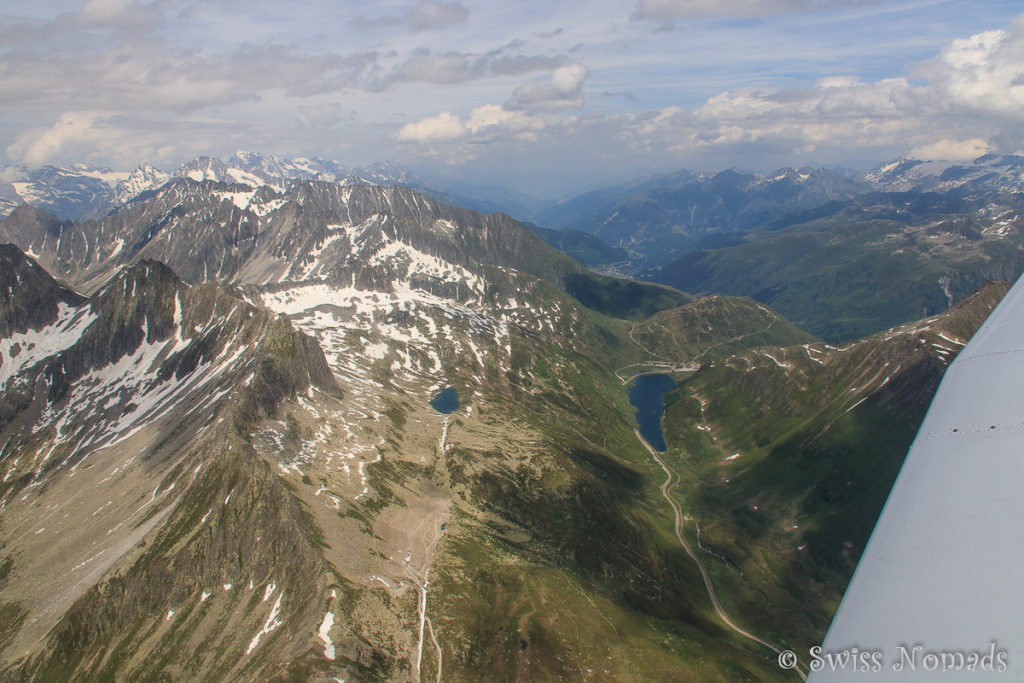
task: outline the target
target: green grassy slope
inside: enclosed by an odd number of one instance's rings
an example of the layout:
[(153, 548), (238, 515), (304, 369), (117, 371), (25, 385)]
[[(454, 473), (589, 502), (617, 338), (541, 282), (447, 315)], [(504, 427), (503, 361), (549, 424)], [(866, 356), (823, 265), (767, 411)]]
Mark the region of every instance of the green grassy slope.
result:
[[(440, 555), (431, 573), (431, 619), (442, 649), (443, 680), (534, 680), (596, 678), (608, 680), (792, 680), (792, 674), (779, 670), (771, 654), (728, 631), (715, 615), (696, 567), (674, 537), (672, 513), (658, 491), (664, 475), (634, 436), (633, 410), (613, 369), (645, 353), (629, 337), (631, 324), (572, 306), (572, 301), (546, 283), (538, 283), (530, 298), (547, 309), (555, 303), (580, 315), (574, 321), (563, 315), (562, 327), (516, 341), (512, 356), (520, 358), (503, 398), (488, 396), (489, 406), (476, 407), (472, 418), (454, 415), (450, 432), (454, 445), (435, 479), (452, 490), (455, 508)], [(719, 331), (676, 349), (670, 336), (659, 341), (661, 350), (697, 355), (700, 344), (715, 345), (746, 334), (754, 344), (771, 318), (752, 302), (720, 298), (687, 304), (691, 322), (705, 317)], [(429, 679), (436, 672), (432, 653), (423, 671)], [(780, 319), (777, 330), (790, 329)]]
[(631, 339), (651, 355), (664, 357), (678, 362), (707, 363), (745, 349), (769, 345), (789, 345), (814, 341), (814, 337), (766, 307), (747, 297), (708, 296), (667, 311), (660, 312), (634, 325), (630, 332)]
[(696, 294), (716, 293), (749, 296), (766, 304), (810, 332), (833, 343), (862, 337), (883, 329), (944, 310), (952, 300), (957, 302), (991, 278), (1012, 281), (1024, 270), (1024, 244), (1019, 221), (1000, 225), (994, 219), (959, 215), (935, 215), (917, 222), (887, 218), (872, 218), (842, 212), (774, 232), (750, 233), (745, 244), (692, 253), (666, 266), (657, 280)]
[(585, 306), (611, 317), (630, 320), (643, 320), (658, 312), (676, 307), (692, 301), (691, 296), (667, 286), (601, 275), (587, 271), (567, 275), (564, 281), (565, 289)]
[(961, 346), (949, 339), (966, 342), (1008, 288), (1005, 283), (990, 283), (977, 294), (932, 319), (904, 326), (837, 348), (820, 343), (748, 351), (707, 365), (677, 386), (668, 396), (665, 423), (669, 460), (689, 485), (679, 489), (689, 519), (686, 533), (695, 547), (698, 542), (727, 610), (743, 616), (747, 625), (800, 651), (820, 642), (945, 368)]

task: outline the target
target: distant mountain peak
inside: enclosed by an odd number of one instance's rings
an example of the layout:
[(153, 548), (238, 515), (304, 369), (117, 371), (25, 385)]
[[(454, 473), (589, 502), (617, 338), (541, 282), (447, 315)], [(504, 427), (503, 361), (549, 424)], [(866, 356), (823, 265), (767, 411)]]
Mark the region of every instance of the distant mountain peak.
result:
[(923, 160), (910, 157), (905, 157), (880, 165), (864, 174), (865, 180), (886, 191), (935, 191), (944, 192), (955, 191), (963, 193), (1024, 192), (1024, 156), (995, 154), (987, 154), (969, 161), (935, 160)]

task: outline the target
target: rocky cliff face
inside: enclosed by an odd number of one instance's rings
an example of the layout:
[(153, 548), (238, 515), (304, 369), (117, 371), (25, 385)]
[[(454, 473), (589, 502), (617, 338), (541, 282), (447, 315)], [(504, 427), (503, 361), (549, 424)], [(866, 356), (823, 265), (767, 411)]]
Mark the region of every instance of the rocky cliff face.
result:
[(56, 320), (60, 311), (59, 304), (74, 306), (82, 303), (82, 297), (55, 282), (51, 276), (33, 260), (27, 257), (12, 244), (0, 244), (0, 321), (0, 337), (6, 337), (14, 333), (24, 333), (28, 330), (45, 327)]
[(45, 264), (70, 280), (85, 285), (103, 280), (114, 268), (146, 257), (164, 262), (189, 282), (198, 283), (213, 279), (252, 284), (314, 279), (339, 281), (370, 278), (371, 257), (390, 243), (399, 242), (423, 253), (460, 266), (482, 263), (507, 266), (553, 280), (580, 267), (549, 247), (524, 226), (502, 214), (481, 215), (474, 212), (446, 207), (406, 188), (300, 182), (282, 194), (265, 185), (258, 188), (179, 178), (100, 221), (73, 224), (61, 222), (27, 206), (0, 223), (0, 236), (31, 253), (39, 254)]
[[(5, 315), (0, 352), (0, 377), (4, 398), (0, 427), (4, 437), (0, 507), (4, 512), (6, 574), (5, 607), (13, 618), (4, 627), (8, 658), (24, 657), (18, 676), (89, 678), (111, 669), (146, 676), (148, 665), (119, 660), (125, 647), (147, 650), (149, 640), (133, 638), (117, 647), (109, 639), (112, 633), (135, 634), (141, 620), (154, 625), (201, 587), (236, 585), (241, 592), (248, 581), (306, 587), (306, 594), (292, 595), (281, 615), (319, 603), (314, 534), (306, 518), (239, 435), (274, 412), (286, 397), (315, 390), (335, 399), (340, 395), (318, 345), (269, 311), (254, 308), (217, 283), (190, 288), (161, 263), (144, 261), (125, 269), (88, 300), (63, 287), (9, 245), (1, 257), (12, 264), (7, 306), (31, 304), (21, 316)], [(219, 496), (217, 540), (200, 533), (199, 516), (190, 516), (191, 505)], [(256, 599), (239, 623), (252, 623), (253, 633), (266, 616)], [(88, 656), (101, 643), (117, 652), (117, 665)], [(272, 645), (263, 664), (271, 667), (282, 658)], [(280, 547), (253, 541), (262, 533), (287, 545)], [(48, 655), (32, 655), (48, 630)], [(233, 569), (246, 565), (245, 580)], [(167, 656), (183, 647), (179, 639)], [(193, 671), (209, 671), (199, 663)]]

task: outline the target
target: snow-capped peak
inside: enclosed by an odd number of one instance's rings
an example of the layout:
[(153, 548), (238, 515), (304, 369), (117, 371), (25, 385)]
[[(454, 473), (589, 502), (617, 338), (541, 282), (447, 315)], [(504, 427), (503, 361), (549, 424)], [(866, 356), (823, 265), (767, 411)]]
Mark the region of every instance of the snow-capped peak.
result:
[(937, 160), (923, 160), (906, 157), (876, 167), (864, 175), (864, 179), (887, 191), (948, 191), (962, 188), (969, 191), (990, 192), (1019, 192), (1024, 190), (1024, 157), (1012, 155), (1002, 155), (988, 154), (969, 161)]

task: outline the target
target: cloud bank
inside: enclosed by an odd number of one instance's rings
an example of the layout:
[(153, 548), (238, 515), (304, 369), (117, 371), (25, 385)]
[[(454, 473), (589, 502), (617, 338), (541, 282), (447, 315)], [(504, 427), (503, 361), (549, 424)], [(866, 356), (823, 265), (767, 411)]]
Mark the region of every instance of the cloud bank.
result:
[[(293, 6), (261, 0), (179, 3), (162, 0), (89, 0), (48, 18), (0, 16), (0, 146), (10, 163), (34, 166), (80, 160), (125, 167), (144, 161), (173, 164), (199, 154), (229, 153), (239, 147), (281, 154), (332, 156), (352, 165), (389, 159), (407, 163), (428, 161), (498, 169), (513, 178), (529, 173), (569, 176), (601, 167), (770, 166), (787, 164), (879, 161), (910, 152), (923, 157), (967, 158), (980, 152), (1021, 152), (1024, 136), (1024, 18), (1004, 11), (998, 25), (976, 18), (986, 8), (1005, 6), (993, 0), (970, 6), (913, 4), (904, 0), (648, 0), (561, 5), (529, 0), (515, 6), (396, 0), (369, 16), (366, 7), (316, 0)], [(925, 18), (958, 9), (954, 25), (971, 23), (980, 30), (942, 33)], [(892, 46), (915, 58), (894, 63), (886, 52)], [(665, 22), (678, 22), (672, 35), (657, 30)]]
[[(867, 82), (855, 76), (825, 77), (809, 88), (784, 90), (755, 88), (722, 92), (691, 109), (675, 106), (629, 114), (604, 114), (538, 117), (537, 112), (580, 106), (588, 70), (572, 62), (553, 72), (551, 78), (518, 86), (506, 105), (475, 109), (464, 121), (446, 111), (442, 136), (439, 121), (425, 119), (405, 125), (397, 134), (398, 141), (434, 145), (442, 140), (465, 146), (515, 140), (526, 129), (533, 140), (556, 143), (571, 131), (580, 146), (613, 139), (624, 152), (671, 154), (683, 159), (699, 154), (738, 152), (744, 150), (794, 157), (832, 154), (851, 149), (884, 152), (898, 148), (925, 158), (967, 159), (994, 150), (1021, 151), (1024, 128), (1024, 18), (1017, 18), (1007, 29), (989, 31), (951, 42), (934, 57), (911, 71), (910, 75)], [(492, 113), (490, 126), (470, 126), (470, 122), (484, 110)]]

